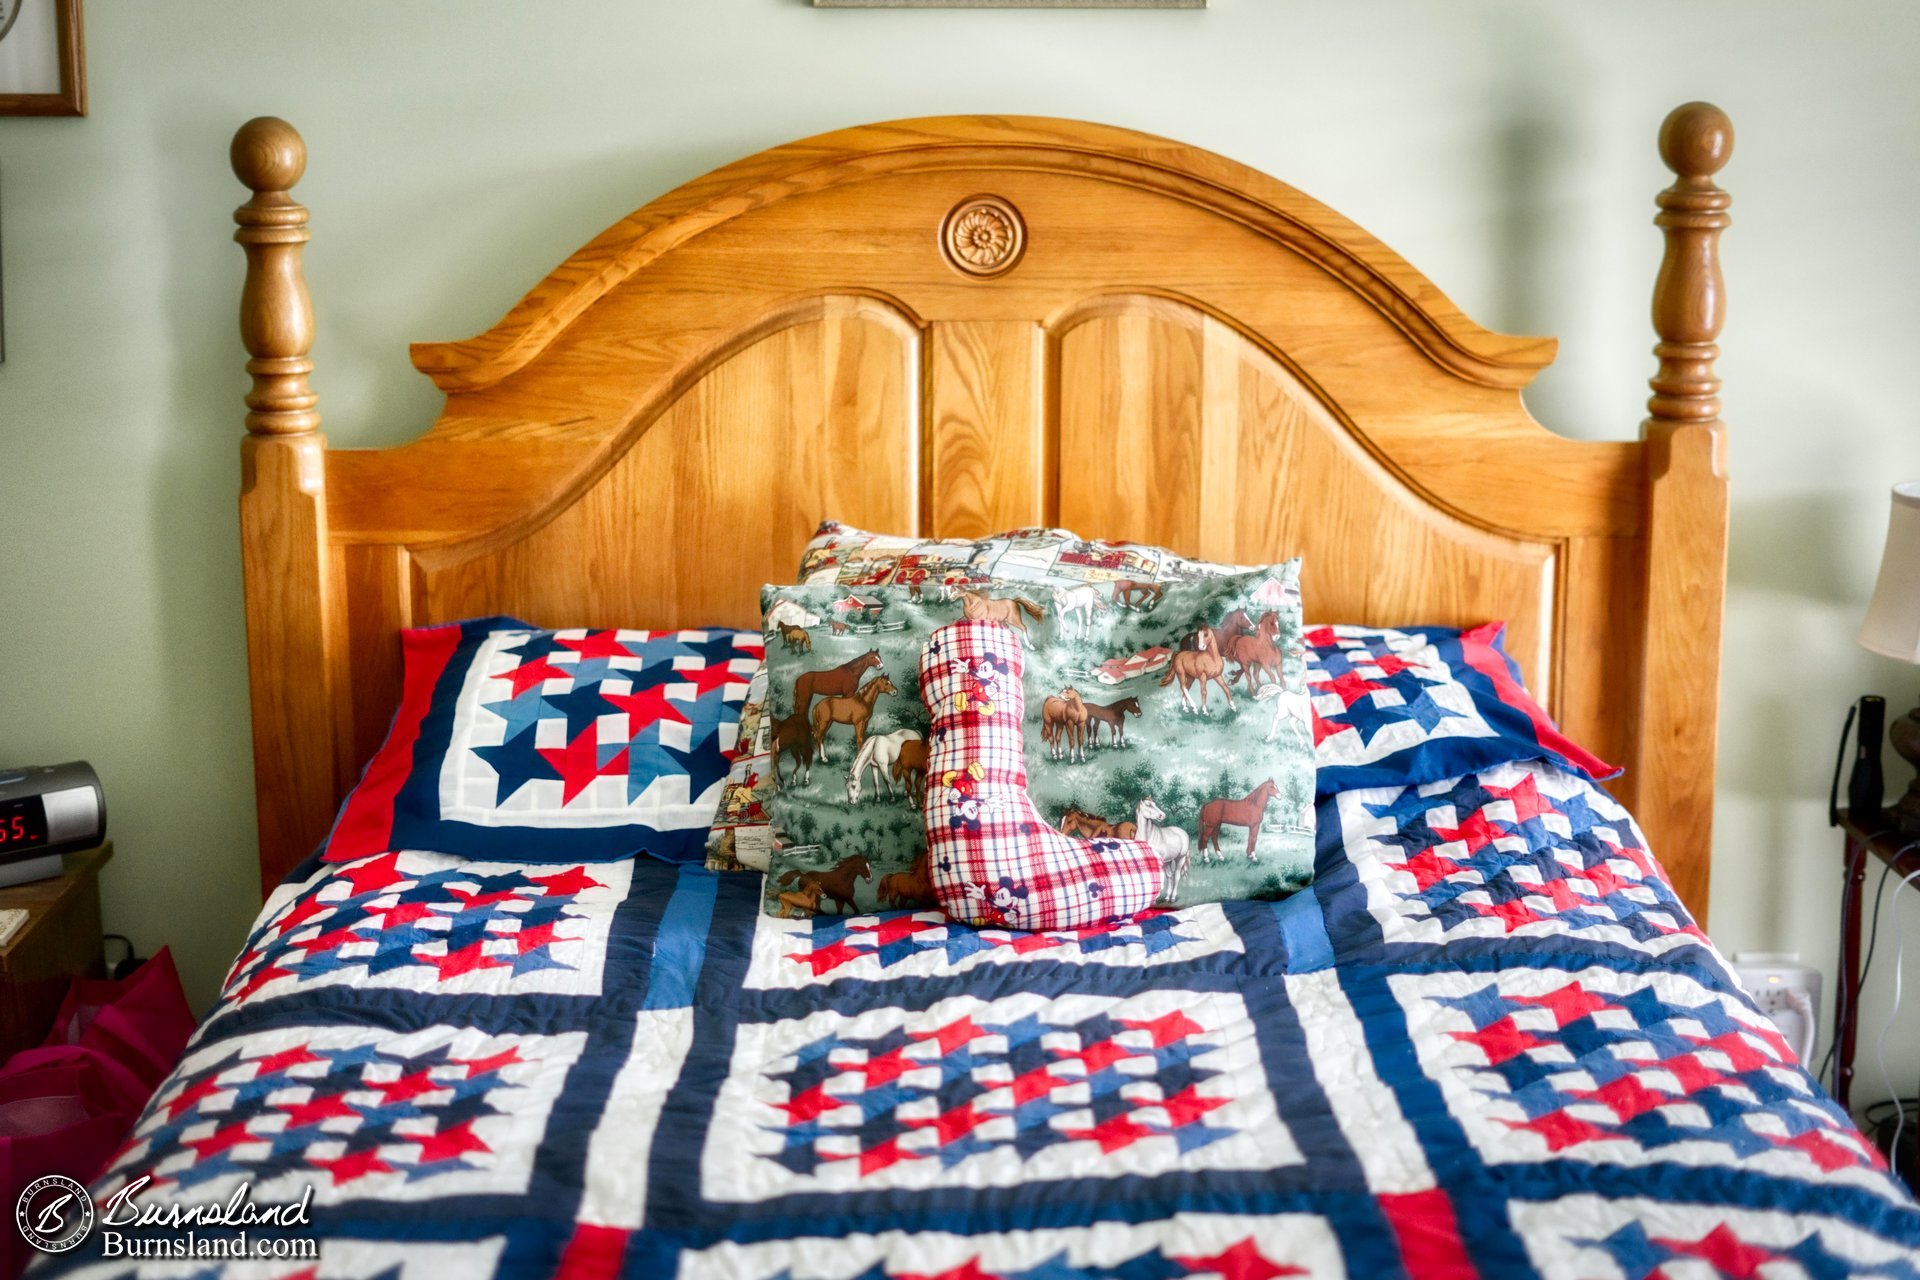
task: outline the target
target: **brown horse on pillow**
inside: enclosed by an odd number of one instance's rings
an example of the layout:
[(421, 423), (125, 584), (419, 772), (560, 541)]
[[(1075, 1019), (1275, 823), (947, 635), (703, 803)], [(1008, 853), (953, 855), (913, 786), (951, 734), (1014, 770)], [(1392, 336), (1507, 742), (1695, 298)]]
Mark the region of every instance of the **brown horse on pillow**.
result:
[(1249, 697), (1257, 694), (1254, 677), (1257, 672), (1265, 682), (1279, 683), (1283, 681), (1282, 656), (1275, 643), (1279, 628), (1278, 614), (1270, 611), (1262, 616), (1251, 633), (1233, 635), (1224, 643), (1223, 654), (1228, 660), (1240, 665), (1241, 671), (1236, 674), (1245, 678)]
[(1130, 840), (1135, 838), (1137, 823), (1132, 821), (1116, 823), (1071, 805), (1063, 813), (1058, 826), (1063, 835), (1085, 839), (1115, 839)]
[(1277, 782), (1269, 779), (1262, 782), (1245, 797), (1238, 799), (1214, 799), (1200, 809), (1200, 830), (1198, 850), (1205, 862), (1212, 862), (1219, 853), (1219, 828), (1223, 825), (1243, 826), (1247, 829), (1246, 855), (1249, 862), (1257, 862), (1257, 841), (1266, 808), (1278, 791)]
[(1090, 721), (1088, 726), (1091, 745), (1099, 745), (1098, 725), (1105, 723), (1112, 732), (1111, 743), (1118, 746), (1126, 746), (1125, 717), (1129, 714), (1139, 718), (1143, 713), (1138, 697), (1129, 697), (1105, 705), (1088, 703), (1084, 706)]
[(785, 918), (802, 918), (811, 916), (817, 913), (821, 891), (817, 885), (811, 885), (800, 891), (782, 891), (777, 896), (780, 915)]
[(871, 650), (838, 666), (827, 670), (802, 672), (794, 681), (793, 698), (795, 712), (804, 718), (808, 716), (814, 696), (845, 696), (855, 692), (865, 671), (879, 666), (881, 661), (877, 650)]
[(928, 760), (927, 744), (923, 738), (914, 737), (901, 744), (890, 770), (891, 779), (902, 783), (910, 807), (919, 807), (923, 803)]
[(805, 628), (781, 622), (777, 624), (780, 637), (789, 652), (811, 652), (812, 647), (810, 636)]
[(783, 786), (791, 785), (781, 773), (781, 760), (791, 756), (795, 768), (794, 781), (809, 785), (814, 753), (814, 741), (805, 713), (797, 711), (786, 718), (771, 716), (769, 720), (771, 739), (771, 749), (777, 784)]
[(963, 589), (958, 592), (962, 603), (962, 614), (967, 620), (996, 622), (1013, 628), (1025, 635), (1027, 630), (1023, 612), (1037, 621), (1044, 619), (1044, 610), (1042, 606), (1024, 597), (994, 598), (982, 593)]
[(907, 871), (882, 876), (877, 887), (878, 900), (884, 906), (897, 909), (911, 909), (935, 906), (936, 898), (931, 879), (929, 853), (922, 851)]
[(816, 890), (821, 899), (829, 899), (844, 905), (841, 914), (854, 914), (857, 909), (853, 895), (858, 881), (872, 878), (870, 863), (865, 855), (855, 854), (825, 871), (790, 870), (779, 878), (779, 886), (795, 886), (803, 893)]
[[(1173, 654), (1159, 683), (1162, 688), (1179, 680), (1182, 709), (1207, 714), (1208, 685), (1217, 685), (1225, 696), (1229, 712), (1233, 710), (1232, 692), (1224, 677), (1225, 663), (1222, 648), (1227, 638), (1217, 629), (1203, 626), (1190, 636), (1193, 648), (1183, 647)], [(1194, 684), (1199, 685), (1199, 697), (1195, 698), (1191, 691)]]
[(1059, 695), (1046, 698), (1042, 705), (1041, 739), (1049, 748), (1050, 758), (1086, 761), (1089, 710), (1076, 688), (1068, 685)]
[(1165, 594), (1165, 586), (1158, 583), (1121, 579), (1112, 583), (1112, 601), (1116, 606), (1129, 609), (1146, 609), (1158, 604)]
[(855, 734), (854, 751), (856, 759), (867, 736), (867, 727), (879, 696), (897, 693), (897, 689), (885, 674), (880, 674), (850, 695), (827, 697), (812, 709), (812, 733), (818, 760), (826, 763), (826, 735), (834, 724), (851, 724)]

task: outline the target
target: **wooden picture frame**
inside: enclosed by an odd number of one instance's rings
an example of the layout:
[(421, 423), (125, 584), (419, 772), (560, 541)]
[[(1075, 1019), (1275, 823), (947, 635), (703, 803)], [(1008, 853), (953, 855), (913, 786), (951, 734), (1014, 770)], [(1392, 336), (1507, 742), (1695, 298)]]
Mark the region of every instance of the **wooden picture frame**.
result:
[(51, 6), (59, 87), (54, 92), (6, 92), (4, 80), (0, 80), (0, 116), (84, 117), (87, 113), (82, 0), (0, 0), (0, 6), (12, 10), (41, 10)]

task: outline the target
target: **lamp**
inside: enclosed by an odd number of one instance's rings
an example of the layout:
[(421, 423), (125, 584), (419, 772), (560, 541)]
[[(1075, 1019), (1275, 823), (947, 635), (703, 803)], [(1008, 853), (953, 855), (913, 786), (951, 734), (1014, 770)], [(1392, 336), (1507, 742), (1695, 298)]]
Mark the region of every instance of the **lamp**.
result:
[[(1910, 481), (1893, 487), (1890, 522), (1877, 584), (1865, 621), (1857, 637), (1859, 645), (1872, 652), (1920, 666), (1920, 481)], [(1920, 705), (1893, 723), (1888, 735), (1898, 754), (1920, 771)], [(1920, 835), (1920, 772), (1890, 814), (1904, 835)]]

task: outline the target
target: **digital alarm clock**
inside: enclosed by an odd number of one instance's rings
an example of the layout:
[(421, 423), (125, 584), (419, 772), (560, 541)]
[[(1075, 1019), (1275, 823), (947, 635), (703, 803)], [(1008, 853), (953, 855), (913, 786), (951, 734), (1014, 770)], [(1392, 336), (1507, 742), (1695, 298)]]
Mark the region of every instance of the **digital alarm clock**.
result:
[(63, 853), (100, 845), (105, 838), (106, 812), (103, 789), (92, 767), (83, 761), (58, 765), (0, 768), (0, 885), (16, 884), (60, 874)]

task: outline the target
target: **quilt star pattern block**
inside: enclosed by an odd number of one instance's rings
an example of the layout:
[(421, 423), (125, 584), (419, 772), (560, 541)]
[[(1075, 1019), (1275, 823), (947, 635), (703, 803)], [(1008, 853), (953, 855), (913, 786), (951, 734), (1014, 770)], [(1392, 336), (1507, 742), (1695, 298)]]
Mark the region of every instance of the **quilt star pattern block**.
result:
[(870, 981), (929, 977), (1040, 959), (1063, 964), (1138, 967), (1190, 962), (1204, 957), (1238, 955), (1246, 948), (1220, 904), (1207, 904), (1184, 911), (1151, 911), (1132, 921), (1106, 923), (1069, 931), (1035, 932), (967, 926), (937, 911), (895, 912), (859, 917), (817, 916), (788, 920), (764, 915), (757, 929), (774, 941), (764, 949), (757, 947), (748, 987), (804, 987), (851, 979)]
[(446, 994), (594, 994), (600, 990), (612, 911), (624, 898), (633, 873), (628, 862), (546, 867), (474, 862), (443, 854), (386, 853), (346, 865), (337, 874), (309, 882), (273, 904), (249, 938), (222, 990), (232, 1006), (340, 983)]
[(328, 843), (327, 858), (343, 862), (402, 848), (523, 862), (618, 858), (644, 852), (669, 861), (700, 860), (736, 746), (742, 704), (765, 650), (758, 633), (735, 631), (538, 630), (509, 619), (495, 618), (406, 632), (403, 700), (391, 733), (347, 803)]
[(1776, 1027), (1742, 998), (1711, 989), (1690, 976), (1671, 972), (1631, 973), (1603, 967), (1566, 971), (1557, 967), (1472, 974), (1395, 977), (1390, 984), (1407, 1013), (1409, 1030), (1421, 1061), (1476, 1148), (1494, 1164), (1558, 1160), (1617, 1166), (1747, 1170), (1829, 1182), (1904, 1200), (1880, 1157), (1799, 1065)]
[(734, 1074), (754, 1079), (750, 1098), (721, 1099), (701, 1170), (707, 1194), (715, 1200), (757, 1198), (771, 1192), (851, 1188), (1001, 1185), (1071, 1175), (1113, 1178), (1154, 1168), (1171, 1156), (1187, 1168), (1267, 1168), (1300, 1162), (1301, 1154), (1265, 1088), (1251, 1087), (1259, 1063), (1248, 1012), (1237, 995), (1158, 991), (1123, 999), (1076, 995), (1047, 1000), (1026, 994), (989, 1002), (960, 996), (916, 1013), (879, 1009), (851, 1019), (828, 1013), (741, 1029)]
[(1519, 667), (1504, 648), (1504, 624), (1494, 623), (1468, 630), (1434, 627), (1391, 630), (1322, 625), (1304, 634), (1319, 794), (1324, 797), (1352, 788), (1429, 782), (1515, 761), (1543, 759), (1590, 779), (1603, 780), (1621, 772), (1567, 738), (1526, 690)]
[(1323, 805), (1338, 821), (1322, 824), (1321, 855), (1340, 869), (1323, 883), (1323, 893), (1355, 908), (1338, 913), (1352, 948), (1453, 945), (1462, 953), (1493, 953), (1510, 948), (1509, 938), (1552, 948), (1571, 944), (1645, 956), (1678, 956), (1718, 964), (1710, 945), (1677, 898), (1630, 815), (1603, 790), (1539, 761), (1498, 766), (1467, 777), (1411, 787), (1372, 788), (1346, 792)]
[(237, 1042), (223, 1041), (190, 1053), (159, 1093), (99, 1186), (107, 1194), (144, 1175), (155, 1188), (201, 1199), (219, 1199), (245, 1181), (258, 1201), (311, 1186), (318, 1204), (365, 1198), (411, 1201), (461, 1194), (525, 1192), (544, 1123), (566, 1069), (580, 1055), (584, 1036), (491, 1035), (450, 1026), (399, 1036), (360, 1029), (315, 1026), (282, 1030)]

